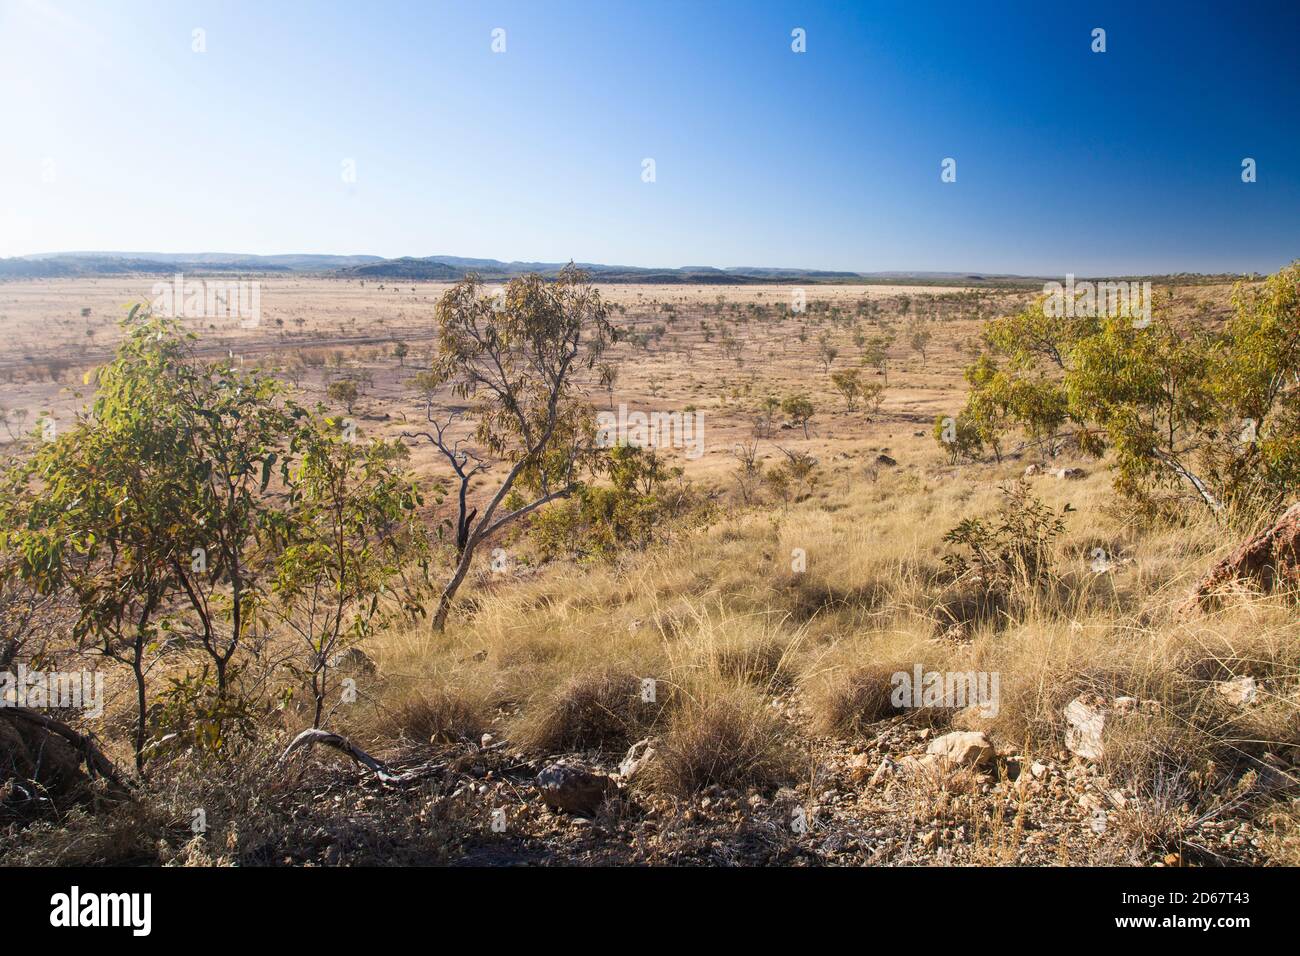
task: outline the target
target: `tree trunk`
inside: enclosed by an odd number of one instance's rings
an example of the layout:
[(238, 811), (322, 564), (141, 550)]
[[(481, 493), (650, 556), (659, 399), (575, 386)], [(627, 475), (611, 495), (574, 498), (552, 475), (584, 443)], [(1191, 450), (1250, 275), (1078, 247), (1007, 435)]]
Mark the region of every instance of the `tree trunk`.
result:
[(137, 705), (137, 718), (134, 745), (136, 770), (139, 777), (144, 778), (144, 750), (146, 734), (146, 687), (141, 658), (143, 649), (137, 645), (137, 651), (132, 664), (132, 669), (136, 685)]
[(320, 669), (312, 677), (312, 685), (315, 708), (312, 727), (315, 729), (320, 727), (323, 714), (323, 705), (326, 691), (324, 674)]
[(468, 572), (477, 542), (470, 539), (467, 543), (453, 576), (444, 589), (440, 597), (438, 607), (432, 622), (432, 631), (439, 634), (443, 633), (451, 604), (458, 589)]

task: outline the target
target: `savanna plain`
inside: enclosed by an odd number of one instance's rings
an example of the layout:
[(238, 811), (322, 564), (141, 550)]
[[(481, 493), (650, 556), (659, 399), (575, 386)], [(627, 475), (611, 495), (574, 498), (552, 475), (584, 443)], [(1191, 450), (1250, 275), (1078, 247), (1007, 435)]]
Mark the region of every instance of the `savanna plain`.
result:
[[(0, 671), (102, 673), (104, 714), (53, 710), (43, 723), (0, 714), (0, 862), (45, 865), (699, 864), (706, 865), (1271, 865), (1300, 863), (1300, 623), (1295, 604), (1300, 518), (1295, 512), (1300, 311), (1295, 268), (1265, 279), (1154, 278), (1154, 316), (1044, 321), (1041, 283), (790, 285), (469, 284), (260, 275), (258, 320), (146, 316), (159, 275), (0, 282), (0, 452), (7, 472), (0, 539)], [(205, 472), (172, 475), (148, 456), (189, 421)], [(521, 390), (506, 401), (490, 387), (496, 348)], [(548, 420), (548, 376), (568, 347), (574, 356)], [(617, 430), (640, 411), (662, 426), (652, 443)]]

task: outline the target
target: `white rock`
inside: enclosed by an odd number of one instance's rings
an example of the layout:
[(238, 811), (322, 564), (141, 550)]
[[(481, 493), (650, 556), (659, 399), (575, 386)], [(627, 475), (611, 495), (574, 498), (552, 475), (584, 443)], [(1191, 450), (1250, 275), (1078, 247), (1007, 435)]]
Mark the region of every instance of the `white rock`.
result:
[(986, 763), (994, 757), (994, 748), (982, 731), (955, 731), (932, 740), (927, 748), (927, 755), (938, 757), (950, 768), (961, 767), (978, 767)]
[(1064, 716), (1067, 723), (1065, 738), (1067, 748), (1076, 755), (1091, 760), (1100, 760), (1103, 754), (1102, 735), (1109, 710), (1099, 696), (1092, 694), (1087, 694), (1073, 700), (1065, 707)]
[(1237, 706), (1244, 706), (1254, 703), (1258, 696), (1258, 687), (1255, 678), (1251, 676), (1243, 676), (1227, 681), (1217, 682), (1215, 686), (1216, 692), (1228, 702)]
[(869, 785), (873, 787), (879, 786), (895, 775), (896, 765), (888, 758), (884, 758), (872, 776), (869, 781)]
[(629, 781), (643, 769), (655, 755), (655, 751), (653, 747), (653, 738), (645, 738), (633, 744), (619, 765), (618, 774), (624, 781)]

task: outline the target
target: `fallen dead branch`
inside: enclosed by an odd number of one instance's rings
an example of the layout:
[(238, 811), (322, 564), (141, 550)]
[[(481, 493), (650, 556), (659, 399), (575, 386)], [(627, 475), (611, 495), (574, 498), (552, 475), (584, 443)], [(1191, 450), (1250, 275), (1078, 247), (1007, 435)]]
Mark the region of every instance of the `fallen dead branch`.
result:
[(296, 750), (316, 744), (320, 744), (331, 747), (345, 754), (358, 763), (372, 771), (382, 783), (398, 784), (420, 779), (445, 765), (433, 766), (426, 765), (396, 774), (386, 764), (369, 754), (342, 735), (318, 729), (307, 729), (296, 736), (279, 759), (278, 764), (283, 764)]

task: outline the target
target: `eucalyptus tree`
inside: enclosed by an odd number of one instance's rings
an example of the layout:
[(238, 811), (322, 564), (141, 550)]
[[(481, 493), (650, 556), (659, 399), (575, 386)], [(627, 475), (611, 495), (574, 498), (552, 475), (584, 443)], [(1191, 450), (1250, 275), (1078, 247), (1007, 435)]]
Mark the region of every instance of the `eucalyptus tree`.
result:
[(307, 678), (314, 706), (313, 727), (320, 727), (330, 686), (330, 673), (339, 652), (365, 639), (380, 608), (380, 597), (403, 563), (418, 556), (421, 536), (415, 513), (422, 499), (404, 468), (409, 453), (401, 441), (359, 440), (335, 418), (313, 417), (302, 425), (296, 442), (300, 452), (289, 475), (289, 531), (285, 546), (277, 555), (273, 591), (276, 600), (267, 605), (307, 650)]
[(167, 377), (173, 367), (184, 360), (184, 344), (167, 322), (141, 319), (133, 309), (125, 338), (114, 361), (99, 371), (97, 393), (89, 411), (4, 474), (0, 498), (0, 548), (6, 573), (19, 577), (41, 594), (71, 593), (76, 609), (72, 635), (79, 649), (95, 648), (106, 659), (126, 666), (132, 674), (136, 696), (135, 759), (138, 772), (144, 773), (147, 727), (147, 674), (169, 646), (159, 626), (175, 588), (174, 565), (187, 557), (180, 525), (184, 511), (183, 492), (176, 477), (186, 452), (175, 407), (169, 400)]
[[(500, 529), (549, 503), (573, 493), (597, 459), (593, 410), (576, 386), (579, 371), (593, 369), (615, 336), (606, 307), (587, 274), (569, 265), (553, 283), (536, 274), (512, 278), (502, 294), (488, 297), (476, 275), (460, 281), (442, 296), (436, 310), (439, 350), (430, 369), (440, 384), (450, 385), (453, 395), (470, 401), (476, 422), (471, 434), (456, 435), (456, 413), (438, 419), (431, 410), (426, 414), (434, 430), (403, 433), (410, 438), (425, 438), (440, 452), (455, 476), (457, 507), (454, 568), (442, 591), (431, 623), (435, 631), (443, 631), (454, 597), (468, 572), (477, 548)], [(486, 479), (492, 459), (504, 464), (504, 473), (478, 507), (471, 503), (471, 490)]]

